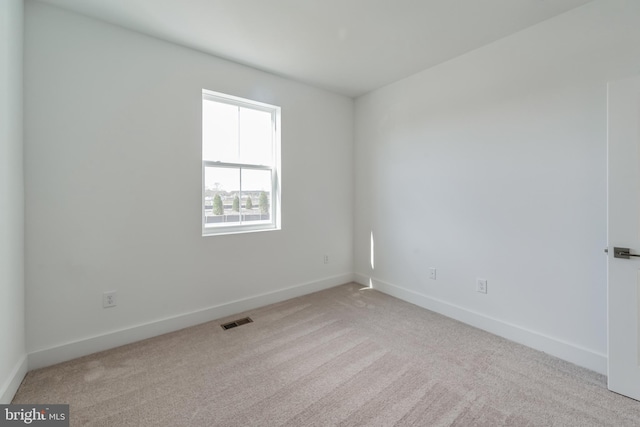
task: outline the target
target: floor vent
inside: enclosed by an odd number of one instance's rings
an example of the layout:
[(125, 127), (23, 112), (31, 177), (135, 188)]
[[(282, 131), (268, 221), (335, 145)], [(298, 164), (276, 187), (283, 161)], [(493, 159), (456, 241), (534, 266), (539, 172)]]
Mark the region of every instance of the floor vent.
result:
[(226, 330), (240, 326), (248, 323), (252, 323), (253, 321), (251, 318), (247, 317), (245, 318), (239, 319), (228, 323), (222, 324), (221, 327), (225, 330)]

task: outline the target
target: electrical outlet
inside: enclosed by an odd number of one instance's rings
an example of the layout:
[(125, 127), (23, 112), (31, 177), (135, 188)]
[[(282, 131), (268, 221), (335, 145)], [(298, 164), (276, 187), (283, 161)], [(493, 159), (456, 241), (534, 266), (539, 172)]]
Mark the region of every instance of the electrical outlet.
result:
[(325, 254), (324, 257), (324, 264), (328, 264), (329, 262), (329, 256)]
[(111, 291), (107, 292), (103, 292), (103, 308), (115, 307), (117, 305), (116, 292), (117, 291)]
[(477, 279), (477, 281), (476, 288), (477, 292), (487, 294), (487, 280), (485, 279)]
[(435, 280), (436, 280), (436, 268), (432, 268), (434, 267), (430, 268), (429, 269), (429, 275), (430, 279)]

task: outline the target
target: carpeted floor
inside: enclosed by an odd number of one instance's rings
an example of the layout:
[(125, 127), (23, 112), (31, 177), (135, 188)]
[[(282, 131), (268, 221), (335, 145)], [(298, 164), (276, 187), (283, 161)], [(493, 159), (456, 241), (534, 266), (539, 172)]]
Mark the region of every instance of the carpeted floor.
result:
[[(394, 426), (640, 426), (640, 402), (607, 391), (605, 377), (356, 284), (349, 284), (85, 357), (28, 373), (12, 403), (70, 403), (71, 426)], [(218, 325), (248, 315), (255, 322), (225, 331)]]

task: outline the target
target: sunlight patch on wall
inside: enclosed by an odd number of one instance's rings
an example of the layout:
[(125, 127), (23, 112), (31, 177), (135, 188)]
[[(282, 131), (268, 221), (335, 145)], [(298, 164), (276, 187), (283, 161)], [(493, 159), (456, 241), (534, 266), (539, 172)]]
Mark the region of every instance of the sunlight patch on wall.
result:
[[(375, 245), (373, 231), (371, 231), (370, 238), (370, 262), (372, 273), (375, 268)], [(373, 288), (372, 278), (370, 276), (369, 281), (369, 288)]]

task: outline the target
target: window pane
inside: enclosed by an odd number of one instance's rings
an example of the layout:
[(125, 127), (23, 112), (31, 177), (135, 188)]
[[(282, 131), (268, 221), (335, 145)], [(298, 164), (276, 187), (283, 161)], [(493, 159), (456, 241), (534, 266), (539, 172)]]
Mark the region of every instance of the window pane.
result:
[(273, 165), (272, 124), (272, 117), (270, 112), (246, 108), (241, 107), (239, 112), (240, 116), (240, 159), (242, 163), (256, 164), (261, 165)]
[(205, 185), (204, 206), (204, 213), (205, 227), (209, 227), (236, 224), (240, 221), (240, 216), (238, 211), (234, 210), (234, 200), (240, 197), (240, 169), (236, 168), (210, 167), (205, 167), (204, 176)]
[(242, 179), (242, 211), (245, 222), (264, 221), (270, 221), (272, 217), (272, 183), (270, 170), (258, 170), (244, 169), (241, 171)]
[(203, 160), (218, 161), (233, 163), (238, 161), (239, 155), (238, 120), (238, 107), (236, 106), (203, 99)]

